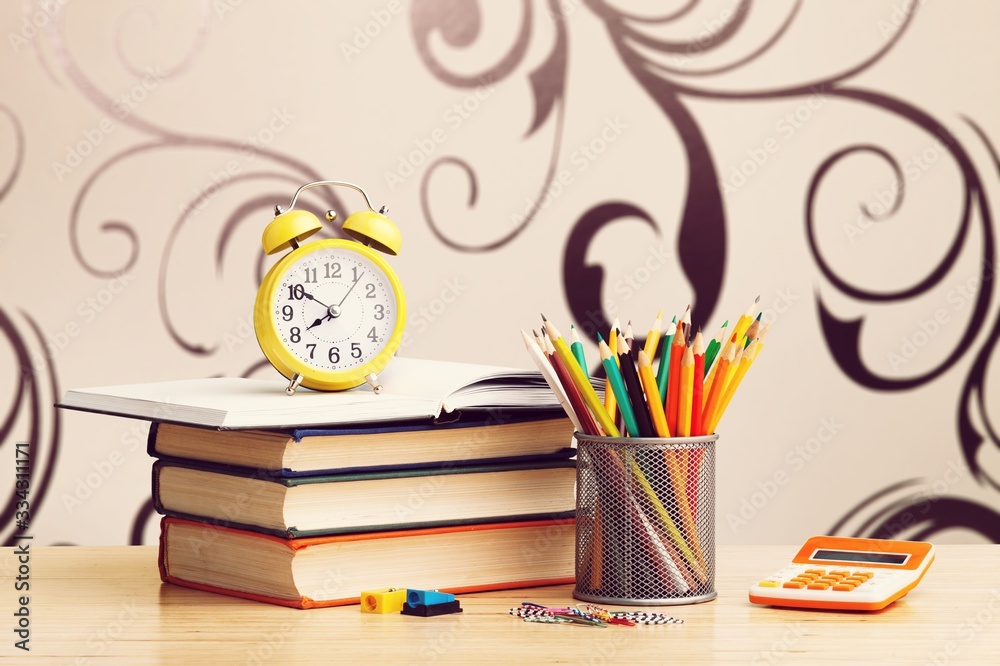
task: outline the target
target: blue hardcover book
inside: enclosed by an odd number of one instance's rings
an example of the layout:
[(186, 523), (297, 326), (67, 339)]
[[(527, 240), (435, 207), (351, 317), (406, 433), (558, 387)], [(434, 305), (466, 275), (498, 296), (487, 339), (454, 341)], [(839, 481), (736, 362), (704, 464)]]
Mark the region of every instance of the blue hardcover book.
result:
[(537, 461), (515, 464), (465, 466), (282, 478), (263, 476), (253, 470), (160, 460), (154, 464), (152, 484), (154, 505), (160, 513), (228, 527), (251, 530), (292, 538), (308, 536), (515, 521), (524, 521), (573, 517), (575, 506), (575, 460)]
[(541, 410), (533, 412), (511, 411), (454, 413), (450, 422), (426, 420), (302, 429), (266, 430), (222, 430), (154, 421), (148, 436), (148, 451), (151, 456), (168, 460), (184, 460), (256, 470), (265, 475), (284, 478), (362, 472), (369, 472), (567, 459), (575, 455), (572, 424), (562, 411)]

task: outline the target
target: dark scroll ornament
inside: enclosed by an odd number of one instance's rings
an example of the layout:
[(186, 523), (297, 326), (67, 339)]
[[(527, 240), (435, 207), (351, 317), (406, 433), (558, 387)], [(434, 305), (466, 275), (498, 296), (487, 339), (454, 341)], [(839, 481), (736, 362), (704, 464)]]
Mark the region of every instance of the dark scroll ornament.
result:
[(154, 504), (152, 499), (145, 500), (136, 513), (130, 532), (129, 541), (129, 545), (145, 545), (144, 536), (147, 526), (151, 520), (155, 519), (156, 515)]
[[(27, 497), (29, 517), (28, 524), (34, 523), (45, 506), (58, 456), (61, 421), (59, 411), (53, 406), (60, 394), (52, 358), (40, 329), (31, 317), (23, 313), (19, 317), (24, 323), (20, 324), (0, 307), (0, 334), (15, 358), (12, 400), (0, 414), (0, 446), (3, 450), (5, 459), (16, 465), (18, 460), (15, 448), (17, 442), (27, 442), (28, 467), (30, 475)], [(14, 535), (20, 532), (15, 519), (17, 511), (24, 510), (17, 503), (24, 500), (17, 492), (16, 482), (10, 481), (10, 495), (4, 499), (0, 513), (0, 544), (11, 547), (15, 542)], [(20, 426), (19, 422), (27, 422), (26, 434)], [(31, 349), (45, 350), (34, 354)]]
[(927, 541), (944, 531), (960, 530), (977, 534), (994, 543), (1000, 543), (1000, 513), (976, 501), (941, 493), (927, 492), (925, 480), (909, 479), (887, 487), (864, 499), (852, 508), (828, 530), (830, 534), (846, 534), (854, 537)]
[[(533, 117), (524, 137), (534, 136), (555, 110), (556, 122), (551, 150), (543, 181), (525, 216), (499, 237), (476, 244), (461, 242), (450, 237), (438, 226), (431, 205), (431, 183), (435, 174), (441, 169), (449, 166), (461, 169), (470, 184), (466, 204), (470, 209), (476, 205), (478, 185), (474, 168), (468, 161), (454, 156), (440, 157), (430, 164), (421, 177), (421, 207), (430, 229), (443, 244), (455, 250), (465, 252), (488, 252), (502, 247), (521, 234), (536, 216), (555, 177), (563, 131), (567, 36), (558, 0), (547, 0), (546, 7), (555, 27), (555, 39), (549, 55), (529, 76), (534, 99)], [(412, 21), (417, 50), (428, 69), (440, 80), (450, 85), (467, 88), (498, 82), (511, 74), (522, 61), (530, 41), (533, 28), (532, 8), (529, 0), (522, 0), (521, 5), (523, 20), (514, 43), (494, 66), (475, 75), (458, 75), (450, 71), (439, 62), (430, 49), (429, 36), (438, 31), (449, 46), (456, 48), (469, 47), (481, 33), (481, 20), (478, 3), (474, 0), (450, 0), (445, 3), (429, 0), (419, 0), (413, 4)], [(502, 220), (492, 226), (501, 229), (508, 223)]]
[(581, 216), (572, 230), (566, 245), (563, 261), (563, 280), (570, 310), (574, 319), (589, 339), (593, 339), (597, 332), (607, 332), (611, 324), (601, 300), (605, 272), (601, 265), (587, 264), (586, 257), (594, 239), (604, 228), (623, 218), (632, 217), (641, 219), (659, 234), (659, 229), (647, 212), (630, 203), (624, 202), (608, 202), (593, 207)]

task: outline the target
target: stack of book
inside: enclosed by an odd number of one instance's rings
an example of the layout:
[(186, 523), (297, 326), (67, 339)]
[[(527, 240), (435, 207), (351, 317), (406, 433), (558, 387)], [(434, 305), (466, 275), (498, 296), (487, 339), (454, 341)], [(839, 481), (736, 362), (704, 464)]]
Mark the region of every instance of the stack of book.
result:
[(361, 591), (396, 586), (460, 592), (573, 582), (575, 466), (571, 424), (538, 374), (487, 366), (397, 358), (380, 377), (386, 391), (376, 396), (367, 386), (340, 393), (301, 392), (287, 397), (282, 381), (217, 378), (72, 390), (63, 397), (62, 407), (151, 420), (148, 449), (154, 458), (152, 491), (155, 506), (162, 515), (159, 563), (164, 582), (301, 608), (358, 603)]

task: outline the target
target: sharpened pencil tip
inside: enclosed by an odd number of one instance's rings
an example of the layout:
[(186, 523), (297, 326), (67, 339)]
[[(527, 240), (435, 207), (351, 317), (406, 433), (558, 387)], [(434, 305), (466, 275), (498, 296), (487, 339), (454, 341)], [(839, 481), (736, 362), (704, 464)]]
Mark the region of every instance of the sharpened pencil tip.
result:
[(603, 337), (601, 335), (599, 331), (597, 334), (598, 341), (601, 342), (603, 341)]
[(544, 314), (542, 313), (540, 313), (541, 317), (543, 321), (548, 321)]

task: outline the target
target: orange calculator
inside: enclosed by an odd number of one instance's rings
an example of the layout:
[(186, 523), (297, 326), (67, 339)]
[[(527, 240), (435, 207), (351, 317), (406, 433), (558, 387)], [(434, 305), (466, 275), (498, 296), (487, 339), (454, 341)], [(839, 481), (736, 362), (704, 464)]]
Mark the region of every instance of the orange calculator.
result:
[(934, 558), (934, 547), (931, 543), (921, 542), (826, 536), (814, 536), (805, 543), (788, 566), (750, 586), (749, 600), (756, 604), (803, 608), (870, 611), (881, 609), (905, 595), (918, 584)]

